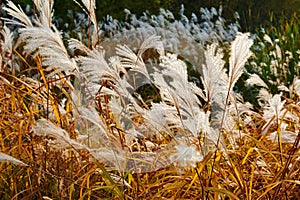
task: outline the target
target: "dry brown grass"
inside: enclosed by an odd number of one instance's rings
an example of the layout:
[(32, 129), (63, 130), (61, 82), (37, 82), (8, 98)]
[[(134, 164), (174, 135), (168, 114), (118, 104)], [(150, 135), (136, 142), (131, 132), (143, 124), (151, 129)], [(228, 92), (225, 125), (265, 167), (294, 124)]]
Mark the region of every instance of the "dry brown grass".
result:
[[(19, 166), (4, 162), (0, 162), (0, 192), (3, 199), (40, 199), (46, 196), (53, 199), (170, 199), (216, 199), (220, 198), (227, 199), (297, 199), (299, 195), (299, 177), (300, 173), (299, 152), (299, 125), (294, 122), (289, 123), (291, 130), (298, 134), (294, 144), (279, 144), (261, 135), (261, 129), (264, 122), (258, 118), (254, 120), (246, 126), (240, 128), (246, 136), (238, 140), (235, 149), (228, 145), (228, 156), (219, 153), (215, 155), (211, 153), (193, 169), (186, 169), (183, 173), (179, 173), (172, 165), (160, 170), (139, 174), (133, 173), (107, 172), (102, 164), (90, 162), (90, 156), (87, 152), (81, 151), (76, 153), (71, 151), (66, 155), (62, 155), (60, 151), (56, 151), (50, 148), (45, 139), (32, 135), (32, 126), (37, 118), (47, 117), (48, 113), (34, 96), (42, 95), (37, 87), (17, 77), (2, 73), (1, 89), (0, 93), (1, 97), (1, 127), (1, 152), (5, 153), (19, 159), (29, 166)], [(60, 124), (56, 120), (57, 125), (63, 127), (73, 138), (76, 134), (70, 114), (60, 115)], [(291, 112), (300, 117), (298, 102), (290, 101), (284, 106)], [(121, 177), (131, 186), (127, 186), (120, 180), (112, 179), (112, 173)], [(47, 94), (50, 99), (58, 95), (51, 90)], [(276, 126), (270, 129), (276, 130)], [(11, 82), (4, 81), (5, 78)]]

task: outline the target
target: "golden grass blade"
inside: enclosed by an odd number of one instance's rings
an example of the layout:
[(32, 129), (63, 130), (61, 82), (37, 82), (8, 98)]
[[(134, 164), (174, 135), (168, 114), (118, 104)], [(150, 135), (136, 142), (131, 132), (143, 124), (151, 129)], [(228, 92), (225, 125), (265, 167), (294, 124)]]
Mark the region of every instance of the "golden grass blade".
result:
[(192, 180), (185, 191), (184, 195), (182, 196), (186, 196), (186, 195), (190, 190), (190, 189), (195, 182), (197, 178), (199, 178), (197, 173), (195, 173), (193, 179)]
[(259, 196), (258, 196), (257, 200), (264, 199), (265, 197), (268, 193), (282, 183), (279, 181), (276, 182), (268, 185), (263, 188), (265, 190), (263, 190), (264, 192)]
[(111, 176), (111, 174), (107, 171), (105, 167), (100, 164), (97, 164), (97, 166), (101, 169), (103, 176), (107, 180), (106, 182), (111, 188), (111, 190), (115, 192), (117, 196), (121, 199), (124, 199), (123, 193), (120, 190)]
[[(56, 121), (59, 123), (61, 123), (61, 119), (60, 114), (57, 103), (52, 97), (50, 94), (48, 95), (49, 97), (50, 103), (52, 107), (54, 114), (56, 118)], [(38, 56), (37, 59), (37, 66), (43, 80), (46, 87), (46, 90), (49, 94), (50, 93), (50, 89), (49, 84), (44, 72), (44, 69), (42, 68), (41, 61)]]
[(213, 187), (206, 187), (205, 190), (215, 192), (217, 194), (221, 194), (226, 195), (231, 198), (236, 200), (240, 200), (241, 199), (234, 194), (227, 190), (217, 188)]
[(251, 166), (251, 171), (250, 180), (248, 192), (249, 196), (248, 194), (248, 200), (252, 200), (253, 187), (254, 173), (255, 168), (252, 164)]
[(243, 159), (241, 164), (244, 165), (245, 164), (247, 159), (251, 153), (252, 153), (254, 149), (251, 147), (250, 146), (249, 150), (248, 150), (246, 155)]
[(228, 158), (229, 162), (231, 166), (231, 168), (233, 171), (232, 175), (234, 176), (237, 181), (238, 184), (242, 190), (244, 190), (246, 186), (244, 181), (243, 174), (241, 171), (242, 170), (238, 167), (239, 166), (235, 164), (229, 156)]

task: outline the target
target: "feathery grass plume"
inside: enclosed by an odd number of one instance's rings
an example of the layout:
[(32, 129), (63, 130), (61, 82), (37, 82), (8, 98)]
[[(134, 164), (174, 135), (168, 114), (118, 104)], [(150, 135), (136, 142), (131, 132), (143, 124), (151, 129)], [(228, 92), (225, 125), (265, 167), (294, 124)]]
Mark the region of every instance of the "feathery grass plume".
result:
[[(159, 88), (162, 101), (172, 106), (175, 112), (174, 115), (178, 115), (179, 118), (182, 119), (182, 117), (189, 114), (188, 112), (191, 111), (188, 104), (189, 97), (185, 94), (189, 92), (187, 86), (185, 79), (188, 73), (184, 71), (185, 64), (182, 62), (177, 60), (176, 56), (168, 54), (163, 59), (160, 65), (162, 67), (161, 74), (157, 71), (153, 73), (154, 84)], [(181, 113), (185, 107), (187, 113)], [(179, 73), (179, 70), (183, 70), (183, 73)], [(184, 124), (178, 124), (178, 126), (182, 126)], [(185, 97), (188, 97), (187, 101), (186, 101)], [(172, 65), (174, 68), (172, 69)]]
[(21, 161), (15, 158), (4, 153), (0, 152), (0, 162), (9, 162), (17, 165), (24, 166), (28, 166), (28, 165)]
[[(176, 98), (179, 104), (178, 107), (182, 110), (184, 115), (194, 116), (194, 109), (198, 110), (198, 106), (201, 104), (198, 99), (193, 92), (191, 88), (196, 86), (189, 83), (188, 78), (187, 67), (185, 63), (179, 59), (178, 60), (176, 55), (166, 54), (168, 55), (163, 57), (159, 66), (163, 69), (158, 69), (153, 75), (153, 79), (157, 79), (157, 83), (154, 83), (162, 90), (167, 90), (171, 92), (169, 97), (165, 97), (170, 98), (176, 101)], [(159, 75), (158, 70), (161, 71), (162, 75)], [(164, 79), (164, 81), (160, 83), (158, 81)], [(176, 106), (176, 102), (172, 102), (175, 103)]]
[[(217, 138), (211, 135), (215, 134), (209, 124), (209, 112), (205, 113), (200, 108), (201, 104), (194, 91), (202, 90), (195, 85), (189, 83), (187, 77), (186, 65), (175, 57), (177, 56), (168, 54), (166, 56), (162, 57), (160, 67), (159, 69), (161, 73), (155, 71), (152, 75), (154, 83), (160, 91), (162, 102), (159, 104), (155, 104), (155, 108), (157, 109), (165, 107), (164, 112), (161, 113), (160, 118), (165, 118), (163, 122), (171, 129), (177, 128), (178, 130), (175, 135), (171, 134), (172, 138), (174, 138), (176, 142), (175, 148), (182, 149), (178, 143), (180, 141), (185, 141), (189, 147), (191, 142), (196, 138), (216, 139)], [(178, 166), (187, 162), (182, 160), (182, 156), (177, 156), (174, 154), (170, 154), (171, 158), (178, 158)], [(197, 149), (195, 156), (199, 155), (204, 156), (207, 152), (200, 154)], [(199, 156), (198, 161), (201, 160)], [(179, 155), (182, 152), (178, 152)]]
[(206, 112), (200, 111), (196, 111), (194, 116), (191, 117), (183, 120), (184, 124), (184, 128), (185, 126), (192, 134), (194, 138), (200, 137), (204, 138), (208, 140), (215, 141), (215, 138), (214, 133), (211, 126), (210, 125), (210, 115), (211, 113), (209, 111), (205, 113)]
[(174, 136), (171, 130), (173, 128), (177, 128), (181, 122), (179, 118), (178, 118), (176, 114), (177, 112), (175, 108), (166, 104), (162, 102), (158, 103), (151, 103), (150, 111), (145, 113), (143, 116), (147, 121), (150, 125), (151, 122), (150, 129), (154, 135), (160, 134), (160, 132), (165, 132), (169, 134), (170, 136)]
[(234, 150), (239, 148), (237, 141), (239, 139), (245, 138), (243, 137), (248, 135), (243, 131), (241, 131), (242, 127), (246, 127), (249, 122), (255, 114), (257, 114), (253, 109), (253, 105), (248, 102), (245, 102), (241, 99), (237, 99), (232, 102), (228, 107), (228, 113), (226, 119), (223, 124), (223, 128), (226, 132), (226, 139), (230, 141), (229, 142)]
[(51, 144), (53, 148), (56, 148), (62, 150), (72, 149), (77, 151), (78, 150), (87, 150), (87, 148), (74, 140), (70, 138), (69, 133), (68, 133), (63, 129), (54, 124), (49, 120), (45, 119), (39, 119), (33, 127), (33, 131), (36, 135), (44, 137), (46, 140), (48, 137), (49, 144)]
[[(92, 94), (92, 97), (96, 95), (109, 95), (108, 105), (113, 115), (113, 119), (116, 124), (111, 124), (111, 128), (105, 128), (106, 124), (100, 127), (103, 128), (99, 131), (93, 127), (101, 125), (99, 122), (99, 114), (96, 112), (88, 112), (91, 108), (85, 108), (84, 105), (78, 108), (79, 113), (78, 117), (86, 120), (92, 122), (86, 130), (81, 128), (82, 132), (86, 132), (92, 143), (94, 143), (94, 147), (98, 147), (91, 150), (91, 154), (100, 162), (103, 162), (117, 168), (119, 171), (134, 170), (134, 171), (138, 170), (143, 172), (152, 170), (165, 166), (165, 162), (155, 164), (157, 159), (157, 153), (133, 152), (128, 151), (127, 148), (123, 149), (121, 145), (125, 145), (130, 149), (134, 142), (131, 138), (135, 139), (138, 137), (143, 137), (148, 128), (146, 124), (144, 129), (134, 118), (141, 118), (145, 111), (136, 103), (136, 99), (133, 98), (132, 86), (127, 81), (128, 76), (120, 77), (121, 72), (125, 74), (127, 73), (125, 67), (130, 67), (129, 71), (134, 71), (136, 55), (131, 51), (126, 51), (128, 58), (134, 58), (134, 61), (123, 57), (116, 56), (111, 58), (109, 63), (107, 64), (104, 59), (104, 51), (100, 49), (94, 49), (90, 51), (86, 51), (87, 56), (80, 56), (75, 60), (79, 63), (81, 74), (88, 80), (82, 84), (88, 84), (92, 81), (102, 80), (109, 81), (112, 86), (98, 84), (98, 90), (101, 89), (101, 92)], [(122, 139), (123, 136), (119, 139), (117, 137), (118, 134), (125, 134), (124, 137), (126, 140)], [(146, 70), (142, 71), (136, 70), (136, 73), (149, 73)], [(141, 59), (141, 68), (145, 67)], [(144, 50), (150, 45), (144, 45)], [(124, 49), (119, 49), (119, 53), (121, 51)], [(101, 135), (105, 135), (106, 137), (101, 137)], [(117, 133), (121, 131), (125, 133)], [(114, 89), (109, 89), (110, 86)], [(112, 128), (116, 126), (116, 129)], [(124, 53), (119, 54), (124, 55)], [(96, 144), (98, 140), (98, 145)]]
[[(39, 119), (33, 127), (33, 132), (37, 135), (43, 137), (47, 140), (49, 145), (54, 149), (61, 151), (62, 155), (69, 151), (73, 151), (78, 152), (79, 150), (83, 150), (89, 152), (94, 158), (97, 162), (101, 162), (109, 165), (120, 171), (125, 171), (126, 166), (120, 165), (120, 163), (123, 164), (125, 159), (125, 154), (117, 147), (118, 143), (117, 140), (113, 141), (109, 140), (109, 138), (103, 137), (100, 135), (105, 135), (110, 131), (106, 130), (105, 125), (99, 121), (100, 119), (93, 109), (90, 110), (86, 109), (80, 109), (81, 117), (85, 119), (93, 124), (90, 129), (85, 131), (98, 132), (93, 134), (88, 133), (88, 141), (81, 141), (81, 136), (77, 142), (77, 139), (71, 139), (68, 133), (63, 129), (54, 124), (50, 120), (44, 119)], [(98, 126), (99, 130), (94, 129), (93, 126)], [(96, 135), (100, 136), (96, 138)], [(111, 138), (112, 135), (108, 136)], [(97, 119), (96, 114), (98, 117)], [(101, 145), (98, 144), (101, 143)]]
[(78, 80), (75, 81), (74, 86), (76, 89), (76, 91), (72, 91), (73, 101), (75, 107), (85, 105), (92, 99), (94, 99), (100, 88), (106, 94), (114, 95), (112, 90), (106, 87), (102, 87), (103, 76), (107, 74), (107, 79), (111, 81), (116, 81), (118, 74), (110, 69), (109, 65), (104, 58), (105, 53), (104, 49), (100, 46), (93, 48), (89, 48), (84, 44), (80, 41), (73, 38), (68, 40), (68, 47), (72, 54), (77, 54), (74, 52), (80, 52), (81, 55), (75, 56), (75, 61), (78, 66), (79, 72)]
[(288, 87), (284, 85), (280, 85), (278, 86), (278, 90), (282, 92), (287, 92), (285, 93), (289, 94), (289, 98), (293, 99), (298, 96), (300, 96), (300, 79), (297, 77), (295, 77), (293, 81), (289, 87)]
[(57, 30), (55, 26), (47, 27), (49, 26), (44, 26), (40, 24), (38, 27), (28, 27), (20, 29), (20, 35), (21, 39), (25, 42), (24, 49), (27, 53), (33, 53), (36, 55), (41, 55), (42, 59), (42, 64), (47, 67), (46, 69), (51, 73), (47, 76), (51, 76), (57, 74), (61, 72), (65, 72), (67, 76), (68, 75), (72, 74), (76, 76), (78, 72), (78, 68), (74, 59), (70, 58), (61, 38), (61, 33)]
[(12, 55), (13, 38), (13, 34), (7, 26), (4, 26), (2, 30), (1, 29), (1, 34), (3, 38), (3, 40), (1, 40), (1, 48), (2, 52), (1, 52), (4, 58), (4, 55), (6, 55), (6, 57), (10, 57), (11, 53)]
[(153, 35), (145, 39), (141, 45), (139, 50), (137, 54), (138, 57), (142, 57), (142, 56), (145, 52), (147, 50), (152, 48), (157, 50), (160, 56), (163, 56), (165, 54), (164, 51), (164, 47), (162, 41), (159, 39), (162, 37), (155, 35)]
[(95, 12), (96, 7), (96, 3), (95, 0), (82, 0), (82, 2), (87, 10), (89, 17), (93, 23), (96, 28), (97, 26), (97, 22)]
[(75, 55), (75, 51), (77, 51), (77, 50), (81, 52), (86, 55), (88, 55), (91, 51), (91, 49), (90, 49), (80, 41), (76, 39), (72, 38), (71, 37), (68, 41), (68, 48), (71, 52), (74, 56)]
[[(116, 142), (117, 140), (113, 134), (112, 135), (106, 124), (104, 120), (105, 119), (100, 118), (99, 114), (94, 107), (83, 107), (83, 106), (78, 108), (79, 116), (77, 120), (77, 126), (82, 126), (78, 128), (80, 132), (85, 133), (88, 137), (88, 141), (87, 145), (94, 148), (100, 147), (103, 145), (110, 145), (110, 144), (109, 140), (114, 141)], [(117, 142), (116, 145), (118, 144)]]
[[(223, 59), (223, 54), (220, 48), (218, 48), (216, 43), (212, 44), (212, 45), (208, 46), (205, 52), (205, 62), (206, 64), (202, 66), (202, 72), (201, 81), (203, 84), (205, 97), (208, 107), (211, 111), (211, 127), (216, 130), (220, 128), (222, 119), (222, 114), (224, 113), (226, 96), (226, 92), (228, 88), (228, 77), (223, 69), (225, 62)], [(212, 139), (217, 138), (214, 134), (216, 134), (214, 130), (213, 134), (210, 134), (209, 137), (213, 136)], [(214, 144), (217, 140), (211, 140)]]
[(273, 123), (274, 123), (277, 125), (279, 125), (282, 118), (285, 114), (286, 110), (284, 107), (284, 105), (286, 102), (286, 100), (281, 101), (281, 99), (282, 93), (281, 93), (273, 96), (273, 97), (269, 99), (267, 104), (264, 108), (264, 112), (263, 117), (266, 121), (266, 123), (262, 129), (264, 134), (266, 134)]
[(118, 67), (120, 72), (124, 73), (124, 74), (129, 76), (127, 77), (131, 77), (135, 80), (133, 81), (129, 81), (129, 82), (135, 90), (136, 89), (145, 84), (150, 82), (151, 79), (146, 65), (144, 61), (143, 60), (143, 55), (147, 50), (152, 49), (156, 50), (159, 54), (159, 56), (165, 55), (164, 54), (164, 49), (163, 44), (160, 40), (160, 37), (155, 35), (151, 35), (141, 43), (141, 45), (138, 50), (136, 55), (127, 45), (117, 45), (116, 50), (116, 54), (118, 55), (120, 63), (122, 67), (122, 68)]
[(246, 80), (246, 84), (251, 85), (255, 85), (263, 87), (267, 89), (269, 88), (267, 84), (261, 79), (259, 75), (255, 74), (250, 74), (250, 77)]
[(3, 72), (8, 67), (12, 67), (12, 63), (13, 45), (13, 34), (7, 26), (4, 26), (2, 30), (1, 29), (1, 34), (3, 39), (0, 40), (1, 48), (1, 52), (0, 57), (1, 55), (0, 68), (0, 72)]
[(175, 19), (172, 13), (168, 10), (160, 9), (160, 14), (157, 16), (153, 15), (149, 16), (146, 12), (142, 17), (138, 18), (133, 14), (126, 10), (128, 22), (123, 24), (118, 22), (110, 17), (102, 25), (103, 33), (111, 35), (110, 37), (105, 40), (102, 44), (108, 52), (108, 56), (112, 54), (113, 50), (108, 50), (120, 41), (124, 42), (132, 49), (138, 48), (145, 39), (154, 34), (160, 36), (166, 51), (174, 53), (185, 59), (187, 62), (191, 63), (197, 72), (201, 72), (202, 63), (205, 63), (204, 52), (204, 45), (215, 42), (227, 43), (233, 40), (238, 28), (238, 24), (225, 25), (225, 21), (221, 16), (221, 7), (218, 13), (215, 9), (201, 9), (201, 20), (198, 20), (197, 16), (193, 14), (191, 19), (188, 19), (184, 14), (184, 8), (182, 7), (180, 14), (180, 19)]
[(267, 137), (271, 140), (274, 141), (280, 141), (283, 143), (293, 143), (296, 139), (297, 135), (295, 131), (290, 131), (292, 130), (289, 124), (290, 122), (299, 123), (299, 120), (296, 113), (291, 109), (287, 109), (288, 104), (286, 100), (281, 101), (282, 93), (281, 93), (270, 97), (267, 103), (263, 109), (263, 118), (266, 122), (264, 126), (262, 128), (263, 132), (261, 133), (266, 134), (274, 129), (273, 127), (275, 124), (275, 127), (276, 131), (269, 133), (271, 134)]
[(235, 84), (242, 74), (244, 70), (245, 64), (252, 54), (251, 50), (250, 49), (253, 44), (253, 40), (249, 38), (250, 34), (248, 33), (242, 33), (238, 32), (235, 39), (231, 44), (230, 50), (231, 49), (229, 61), (228, 87), (226, 98), (224, 105), (225, 105), (223, 115), (221, 120), (220, 129), (221, 131), (224, 122), (226, 121), (227, 115), (227, 107), (231, 99), (233, 100), (231, 103), (236, 104), (235, 98), (230, 98), (233, 88)]
[(287, 143), (291, 144), (294, 143), (297, 137), (297, 134), (296, 133), (292, 131), (288, 131), (283, 129), (284, 130), (281, 130), (279, 134), (277, 131), (270, 133), (271, 134), (267, 137), (273, 142), (276, 142), (281, 141), (283, 143)]
[(4, 19), (8, 21), (8, 23), (9, 23), (21, 26), (33, 26), (32, 22), (31, 21), (27, 15), (24, 12), (20, 6), (19, 5), (19, 9), (12, 1), (7, 1), (7, 7), (2, 8), (9, 13), (8, 14), (19, 20), (21, 22), (15, 21), (17, 20), (6, 19)]
[[(227, 75), (224, 68), (225, 61), (223, 59), (223, 54), (217, 44), (215, 43), (209, 46), (205, 52), (206, 64), (202, 68), (202, 75), (201, 80), (204, 87), (204, 91), (208, 105), (211, 110), (211, 127), (213, 128), (211, 132), (215, 134), (208, 134), (208, 137), (212, 137), (210, 141), (214, 141), (219, 147), (219, 140), (224, 146), (224, 142), (220, 132), (224, 129), (229, 132), (234, 130), (235, 124), (235, 120), (233, 116), (239, 118), (240, 113), (238, 111), (234, 112), (230, 111), (230, 115), (229, 115), (230, 102), (235, 106), (230, 109), (238, 108), (238, 103), (234, 97), (232, 90), (236, 82), (239, 78), (243, 72), (243, 68), (248, 58), (252, 55), (250, 49), (253, 42), (249, 38), (249, 34), (238, 33), (235, 39), (231, 45), (231, 54), (229, 60), (229, 74)], [(215, 141), (212, 139), (216, 139)]]
[(249, 33), (245, 33), (243, 34), (239, 32), (236, 37), (236, 39), (232, 42), (231, 47), (231, 53), (229, 61), (229, 92), (231, 92), (236, 82), (240, 77), (243, 73), (245, 64), (252, 54), (250, 48), (253, 44), (253, 40), (249, 38), (250, 34)]
[(42, 25), (45, 26), (51, 27), (52, 21), (53, 12), (52, 11), (54, 3), (54, 1), (52, 0), (34, 0), (34, 3), (38, 12), (39, 12), (39, 20)]
[(190, 145), (192, 146), (183, 143), (176, 146), (176, 154), (172, 154), (171, 157), (171, 161), (175, 163), (174, 164), (175, 166), (179, 166), (183, 168), (194, 167), (196, 167), (196, 164), (202, 160), (203, 158), (203, 156), (201, 156), (199, 150), (198, 152), (195, 145)]
[(118, 45), (116, 51), (117, 55), (121, 58), (120, 60), (124, 68), (130, 69), (133, 71), (139, 72), (140, 73), (147, 77), (146, 78), (150, 79), (149, 75), (144, 62), (143, 62), (142, 58), (137, 56), (128, 46), (124, 45)]
[(203, 82), (204, 91), (207, 101), (208, 104), (211, 105), (216, 102), (217, 107), (224, 107), (225, 98), (227, 88), (226, 87), (228, 82), (228, 78), (226, 74), (224, 69), (223, 69), (225, 62), (223, 59), (223, 54), (220, 48), (219, 49), (216, 43), (213, 44), (209, 46), (208, 46), (206, 51), (205, 52), (205, 60), (206, 64), (202, 66), (202, 72), (203, 76), (201, 78), (202, 84)]
[[(106, 154), (111, 156), (110, 165), (116, 163), (115, 167), (122, 171), (127, 170), (134, 170), (149, 171), (163, 167), (169, 164), (168, 159), (169, 154), (169, 149), (172, 149), (173, 144), (168, 145), (163, 151), (150, 152), (124, 151), (120, 145), (126, 144), (130, 150), (136, 139), (141, 138), (153, 137), (153, 135), (160, 135), (163, 130), (173, 137), (172, 129), (177, 128), (181, 129), (185, 122), (177, 116), (179, 112), (185, 120), (187, 116), (190, 120), (185, 123), (189, 123), (198, 117), (193, 110), (199, 107), (200, 102), (192, 92), (191, 87), (188, 83), (188, 79), (186, 65), (175, 56), (163, 57), (160, 68), (162, 68), (167, 77), (172, 80), (168, 85), (165, 81), (163, 76), (160, 77), (157, 72), (153, 73), (153, 77), (150, 76), (142, 58), (142, 54), (149, 48), (153, 48), (158, 44), (160, 53), (163, 53), (162, 45), (156, 36), (152, 36), (143, 44), (136, 56), (128, 47), (122, 46), (118, 46), (117, 51), (118, 57), (113, 57), (112, 62), (108, 65), (98, 62), (104, 59), (103, 54), (97, 56), (93, 56), (93, 51), (97, 52), (95, 49), (91, 51), (87, 51), (87, 57), (83, 56), (79, 56), (76, 60), (81, 66), (83, 74), (90, 80), (98, 74), (97, 79), (107, 80), (111, 82), (114, 91), (116, 95), (110, 97), (108, 107), (113, 106), (112, 110), (113, 118), (116, 123), (118, 129), (110, 130), (99, 131), (106, 133), (107, 138), (111, 138), (104, 144), (100, 144), (99, 148), (105, 146), (108, 152)], [(133, 86), (128, 82), (129, 76), (120, 77), (120, 69), (128, 69), (129, 74), (134, 72), (135, 77), (141, 74), (154, 80), (153, 84), (159, 86), (163, 86), (160, 82), (156, 80), (155, 74), (161, 79), (172, 94), (165, 97), (165, 101), (174, 105), (172, 106), (163, 103), (157, 104), (152, 104), (150, 110), (144, 109), (138, 104), (133, 96)], [(100, 118), (94, 111), (92, 115), (86, 116), (81, 111), (79, 107), (79, 117), (83, 117), (88, 120), (94, 117)], [(118, 140), (116, 135), (119, 128), (123, 133), (126, 139)], [(160, 121), (157, 121), (156, 109), (162, 109)], [(100, 160), (101, 150), (93, 150), (96, 157)], [(198, 130), (192, 130), (194, 137), (198, 136)], [(99, 67), (94, 69), (92, 74), (90, 64)], [(161, 159), (159, 163), (156, 161), (159, 156)], [(106, 94), (102, 89), (100, 95)], [(93, 131), (92, 137), (98, 131)], [(141, 123), (136, 119), (139, 119), (145, 123)], [(112, 157), (114, 153), (117, 157)], [(107, 88), (106, 84), (103, 88)], [(107, 71), (104, 74), (103, 70)], [(135, 167), (132, 166), (133, 162)], [(166, 88), (162, 87), (162, 90)]]
[[(96, 7), (96, 1), (94, 0), (81, 0), (81, 1), (84, 6), (83, 8), (80, 3), (78, 1), (74, 0), (86, 13), (93, 24), (94, 27), (93, 28), (92, 34), (90, 36), (90, 29), (91, 31), (90, 24), (90, 20), (88, 23), (89, 28), (88, 31), (88, 39), (90, 42), (90, 38), (91, 36), (91, 41), (92, 47), (94, 47), (98, 44), (100, 40), (98, 32), (99, 31), (98, 24), (95, 11)], [(89, 45), (89, 42), (88, 43)]]
[[(188, 82), (186, 65), (181, 61), (176, 58), (176, 55), (170, 55), (166, 54), (168, 55), (162, 58), (160, 73), (157, 72), (153, 73), (154, 85), (155, 83), (160, 90), (162, 100), (166, 103), (172, 105), (174, 110), (174, 116), (179, 116), (176, 123), (179, 127), (185, 129), (189, 130), (193, 137), (197, 137), (201, 130), (206, 133), (210, 131), (205, 127), (209, 125), (200, 123), (203, 119), (202, 114), (204, 114), (200, 109), (201, 104), (193, 91), (201, 89), (196, 86)], [(203, 122), (209, 122), (204, 120)]]
[(23, 42), (25, 42), (24, 49), (27, 53), (33, 53), (36, 55), (41, 55), (43, 61), (43, 65), (48, 66), (47, 70), (52, 71), (48, 76), (59, 73), (63, 71), (68, 75), (72, 74), (76, 75), (77, 71), (77, 67), (75, 61), (69, 57), (68, 53), (63, 43), (61, 33), (57, 29), (51, 22), (51, 16), (52, 18), (51, 10), (53, 6), (53, 2), (43, 1), (35, 1), (37, 7), (40, 12), (39, 21), (35, 21), (36, 25), (35, 28), (29, 19), (30, 18), (21, 18), (23, 11), (18, 9), (10, 0), (8, 4), (11, 8), (7, 8), (8, 14), (22, 21), (24, 27), (20, 29), (20, 37)]
[[(85, 81), (80, 84), (85, 87), (85, 94), (88, 100), (89, 99), (93, 99), (101, 87), (102, 82), (105, 76), (105, 80), (116, 82), (119, 80), (119, 74), (111, 68), (104, 58), (104, 54), (105, 52), (103, 48), (99, 47), (100, 48), (95, 48), (86, 52), (88, 56), (79, 56), (75, 58), (77, 64), (79, 69), (80, 75), (82, 77), (82, 81)], [(105, 87), (107, 93), (109, 88)], [(80, 48), (84, 50), (84, 49), (80, 47)], [(113, 93), (112, 91), (109, 93)]]
[(270, 93), (268, 89), (264, 88), (261, 88), (259, 91), (259, 93), (257, 97), (258, 97), (258, 102), (261, 108), (262, 106), (262, 108), (267, 104), (268, 100), (272, 98), (272, 94)]

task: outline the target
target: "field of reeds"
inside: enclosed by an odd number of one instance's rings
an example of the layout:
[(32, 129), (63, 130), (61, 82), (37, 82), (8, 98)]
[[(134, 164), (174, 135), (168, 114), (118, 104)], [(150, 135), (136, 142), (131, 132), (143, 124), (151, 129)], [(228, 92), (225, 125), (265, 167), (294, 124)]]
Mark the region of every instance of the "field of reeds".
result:
[(201, 9), (202, 16), (185, 17), (183, 7), (177, 20), (170, 11), (162, 10), (159, 15), (145, 14), (139, 18), (126, 9), (126, 21), (120, 22), (108, 16), (104, 21), (97, 21), (95, 13), (95, 0), (85, 0), (79, 1), (84, 13), (68, 13), (72, 18), (74, 24), (66, 24), (54, 18), (53, 1), (43, 0), (34, 0), (34, 7), (29, 14), (11, 1), (7, 1), (3, 9), (6, 14), (1, 32), (0, 83), (0, 199), (225, 199), (272, 199), (300, 199), (300, 129), (300, 78), (299, 21), (296, 14), (290, 21), (282, 21), (279, 27), (260, 27), (253, 33), (240, 33), (238, 22), (229, 24), (223, 19), (221, 9)]

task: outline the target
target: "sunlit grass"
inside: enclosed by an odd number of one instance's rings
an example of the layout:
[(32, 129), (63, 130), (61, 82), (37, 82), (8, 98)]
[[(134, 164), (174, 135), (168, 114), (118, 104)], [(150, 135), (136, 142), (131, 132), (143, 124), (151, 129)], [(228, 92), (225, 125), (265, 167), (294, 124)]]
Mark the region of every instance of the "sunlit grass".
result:
[[(11, 40), (8, 45), (9, 34), (2, 33), (3, 38), (1, 44), (3, 48), (0, 78), (0, 142), (1, 148), (0, 161), (0, 196), (4, 199), (245, 199), (297, 199), (300, 194), (299, 123), (300, 117), (299, 100), (300, 92), (296, 80), (296, 74), (289, 68), (296, 68), (297, 59), (288, 60), (283, 50), (288, 46), (294, 48), (295, 43), (278, 43), (263, 40), (264, 35), (258, 37), (268, 49), (264, 49), (257, 53), (254, 46), (254, 61), (258, 63), (267, 58), (274, 62), (282, 52), (281, 66), (269, 65), (268, 70), (258, 68), (254, 70), (268, 86), (264, 88), (269, 96), (259, 98), (260, 102), (257, 113), (233, 91), (235, 83), (243, 71), (243, 67), (251, 53), (249, 49), (252, 43), (247, 34), (239, 34), (231, 45), (231, 54), (226, 61), (230, 66), (227, 74), (223, 68), (222, 52), (216, 45), (201, 47), (206, 57), (207, 66), (203, 67), (200, 79), (204, 88), (199, 88), (188, 81), (185, 63), (175, 55), (165, 54), (163, 44), (155, 34), (143, 39), (140, 49), (134, 52), (125, 46), (117, 46), (117, 55), (105, 61), (98, 33), (89, 25), (90, 34), (86, 43), (73, 40), (74, 49), (83, 51), (76, 57), (70, 56), (54, 26), (49, 26), (51, 15), (46, 15), (49, 5), (42, 0), (43, 4), (37, 7), (40, 13), (36, 15), (38, 31), (42, 30), (49, 34), (43, 35), (32, 28), (26, 17), (17, 12), (22, 26), (21, 34), (26, 40), (19, 46)], [(136, 88), (131, 89), (136, 73), (145, 76), (156, 91), (148, 96), (139, 96)], [(298, 22), (293, 21), (274, 31), (281, 39), (285, 33), (290, 40)], [(286, 93), (272, 96), (273, 88), (283, 83), (287, 86)], [(83, 1), (92, 23), (97, 23), (93, 15), (91, 2)], [(142, 56), (146, 49), (156, 49), (155, 55)], [(297, 54), (297, 53), (297, 48), (290, 51)], [(147, 70), (153, 66), (154, 72)], [(33, 38), (34, 33), (41, 37)], [(295, 81), (294, 87), (288, 87)], [(197, 45), (193, 43), (191, 50)], [(279, 53), (269, 55), (274, 51)]]

